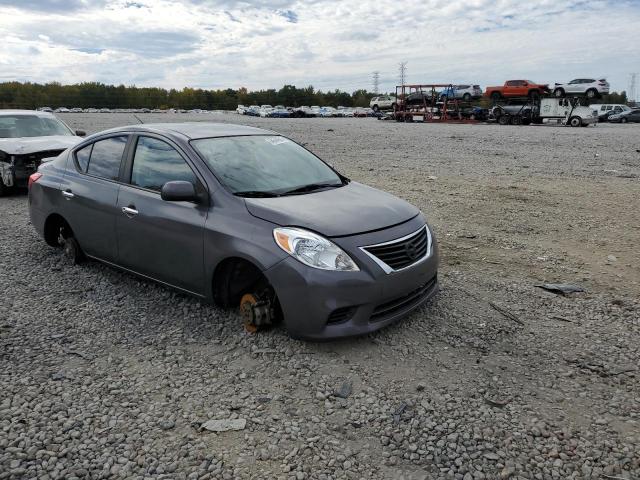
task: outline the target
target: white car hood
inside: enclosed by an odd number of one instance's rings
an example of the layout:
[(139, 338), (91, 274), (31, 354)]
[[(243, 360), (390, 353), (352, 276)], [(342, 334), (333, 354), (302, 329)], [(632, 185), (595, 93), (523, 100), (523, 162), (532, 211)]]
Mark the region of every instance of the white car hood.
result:
[(82, 139), (82, 137), (76, 136), (47, 136), (45, 137), (33, 137), (11, 138), (0, 138), (0, 150), (10, 155), (17, 155), (28, 154), (42, 151), (53, 150), (61, 150), (77, 145)]

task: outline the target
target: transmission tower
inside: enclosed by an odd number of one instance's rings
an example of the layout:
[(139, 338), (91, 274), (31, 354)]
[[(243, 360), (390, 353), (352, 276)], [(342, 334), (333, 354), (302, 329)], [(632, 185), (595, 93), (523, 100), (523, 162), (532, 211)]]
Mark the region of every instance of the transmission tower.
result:
[(403, 62), (399, 63), (399, 75), (400, 85), (405, 85), (406, 81), (407, 64), (407, 60)]
[(637, 99), (636, 94), (636, 87), (637, 73), (631, 73), (630, 76), (630, 84), (627, 99), (631, 101), (636, 102)]
[(373, 75), (373, 85), (374, 93), (377, 94), (379, 93), (379, 86), (380, 72), (378, 71), (374, 71), (372, 75)]

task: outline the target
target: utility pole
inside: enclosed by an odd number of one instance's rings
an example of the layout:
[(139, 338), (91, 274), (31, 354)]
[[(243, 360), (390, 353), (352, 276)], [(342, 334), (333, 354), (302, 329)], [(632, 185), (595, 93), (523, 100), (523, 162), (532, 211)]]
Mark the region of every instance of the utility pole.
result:
[(627, 100), (629, 101), (636, 102), (637, 98), (636, 97), (636, 87), (637, 73), (631, 73), (630, 76), (630, 82), (629, 91), (627, 96)]
[(380, 72), (378, 71), (374, 71), (372, 75), (373, 75), (373, 85), (374, 93), (377, 94), (379, 93), (379, 84)]
[(399, 75), (400, 85), (405, 85), (406, 81), (407, 64), (407, 60), (403, 62), (399, 63)]

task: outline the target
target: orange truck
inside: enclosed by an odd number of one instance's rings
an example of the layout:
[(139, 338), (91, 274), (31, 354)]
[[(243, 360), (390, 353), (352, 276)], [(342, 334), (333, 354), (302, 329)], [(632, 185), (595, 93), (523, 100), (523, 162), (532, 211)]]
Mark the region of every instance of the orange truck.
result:
[(484, 95), (490, 98), (495, 102), (503, 99), (516, 98), (522, 98), (527, 97), (531, 100), (538, 100), (542, 94), (551, 92), (550, 91), (548, 84), (539, 84), (526, 80), (510, 80), (505, 82), (503, 86), (495, 86), (487, 87)]

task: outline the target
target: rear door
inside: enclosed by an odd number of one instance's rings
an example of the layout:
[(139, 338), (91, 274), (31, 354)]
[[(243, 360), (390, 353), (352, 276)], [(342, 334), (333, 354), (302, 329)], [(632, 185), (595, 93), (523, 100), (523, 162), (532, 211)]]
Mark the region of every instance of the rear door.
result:
[(204, 225), (208, 210), (206, 202), (199, 203), (187, 202), (169, 202), (161, 199), (161, 188), (168, 181), (183, 180), (193, 183), (198, 191), (205, 191), (204, 184), (183, 152), (174, 144), (160, 136), (142, 135), (133, 140), (125, 172), (125, 183), (121, 187), (118, 198), (116, 227), (119, 250), (119, 264), (138, 273), (196, 294), (203, 295), (205, 290), (203, 256)]
[(86, 254), (107, 261), (114, 262), (117, 257), (117, 245), (115, 232), (116, 208), (122, 164), (129, 137), (121, 134), (100, 139), (71, 153), (65, 175), (61, 184), (61, 194), (65, 200), (62, 204), (61, 212), (71, 227), (78, 242)]

